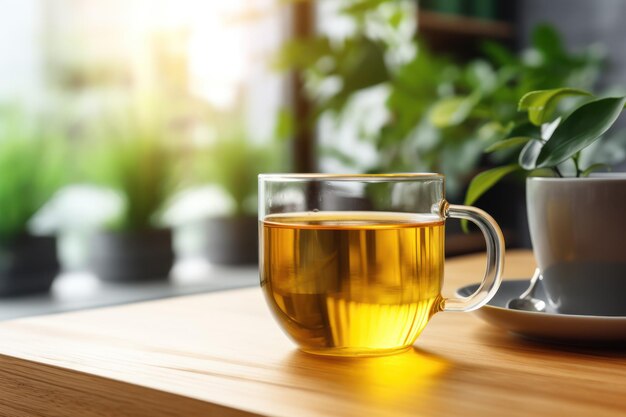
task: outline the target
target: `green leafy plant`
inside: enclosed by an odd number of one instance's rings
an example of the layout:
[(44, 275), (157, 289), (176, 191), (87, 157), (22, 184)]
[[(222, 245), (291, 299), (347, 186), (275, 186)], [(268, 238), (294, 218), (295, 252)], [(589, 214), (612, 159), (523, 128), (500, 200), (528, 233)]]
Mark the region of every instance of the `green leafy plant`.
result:
[(96, 135), (97, 143), (91, 149), (90, 155), (85, 159), (87, 176), (95, 183), (112, 188), (119, 192), (124, 200), (124, 208), (119, 218), (113, 219), (109, 226), (115, 230), (138, 231), (153, 228), (158, 225), (158, 214), (177, 186), (178, 149), (173, 145), (177, 144), (175, 135), (165, 123), (159, 112), (148, 108), (143, 111), (133, 108), (100, 127)]
[(257, 177), (259, 173), (280, 171), (284, 157), (284, 152), (281, 148), (282, 142), (278, 141), (256, 144), (248, 140), (247, 136), (242, 130), (222, 134), (216, 141), (206, 148), (196, 153), (195, 160), (197, 178), (202, 181), (212, 183), (219, 186), (232, 197), (234, 204), (234, 210), (233, 217), (242, 216), (256, 213), (257, 200), (256, 198), (258, 186)]
[[(356, 126), (354, 135), (364, 143), (369, 143), (376, 151), (376, 162), (364, 166), (359, 158), (331, 143), (320, 149), (321, 153), (357, 170), (370, 172), (413, 171), (433, 171), (445, 173), (448, 181), (448, 194), (459, 196), (464, 186), (481, 164), (499, 164), (512, 158), (511, 153), (503, 152), (484, 156), (483, 149), (509, 135), (512, 126), (518, 126), (523, 116), (517, 112), (516, 101), (526, 91), (572, 86), (584, 89), (592, 88), (602, 67), (603, 58), (595, 49), (589, 49), (577, 54), (567, 51), (558, 34), (551, 26), (541, 25), (534, 30), (529, 48), (516, 55), (497, 43), (484, 44), (484, 57), (460, 64), (442, 55), (432, 53), (419, 35), (415, 21), (416, 11), (408, 2), (385, 0), (355, 0), (337, 11), (340, 17), (350, 22), (353, 29), (347, 36), (339, 39), (324, 34), (285, 43), (277, 60), (278, 68), (300, 70), (304, 75), (306, 91), (315, 108), (313, 120), (331, 116), (336, 125), (351, 124)], [(381, 126), (368, 128), (369, 121), (359, 112), (351, 112), (351, 107), (364, 93), (376, 88), (384, 91), (380, 111), (388, 114)]]
[[(587, 91), (570, 88), (559, 88), (547, 90), (533, 91), (524, 95), (519, 102), (518, 109), (527, 116), (528, 121), (512, 127), (504, 138), (487, 148), (486, 152), (491, 153), (511, 150), (517, 153), (517, 161), (513, 163), (491, 169), (478, 174), (471, 182), (467, 192), (465, 203), (472, 204), (500, 180), (511, 173), (522, 172), (526, 175), (562, 177), (566, 176), (583, 177), (598, 169), (608, 167), (603, 161), (586, 158), (586, 164), (582, 165), (583, 152), (596, 143), (615, 123), (626, 104), (626, 97), (596, 97)], [(567, 106), (566, 99), (576, 99)]]
[(65, 157), (65, 139), (55, 127), (48, 123), (45, 129), (34, 119), (27, 116), (16, 108), (2, 108), (0, 112), (0, 242), (7, 241), (27, 232), (29, 220), (52, 196), (64, 182), (66, 174)]

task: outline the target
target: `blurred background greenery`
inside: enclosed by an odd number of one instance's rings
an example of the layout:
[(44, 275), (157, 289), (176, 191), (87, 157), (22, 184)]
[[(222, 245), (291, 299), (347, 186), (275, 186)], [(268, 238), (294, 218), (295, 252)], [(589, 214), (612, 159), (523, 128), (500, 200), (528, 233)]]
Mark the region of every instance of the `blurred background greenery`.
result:
[[(516, 54), (498, 43), (487, 41), (480, 48), (484, 56), (459, 63), (445, 56), (436, 55), (417, 37), (409, 39), (403, 47), (413, 51), (413, 56), (397, 63), (390, 58), (399, 46), (368, 35), (364, 9), (353, 6), (342, 9), (340, 13), (355, 23), (356, 31), (341, 44), (333, 43), (329, 36), (324, 35), (288, 42), (282, 50), (278, 63), (280, 68), (297, 68), (305, 71), (308, 95), (315, 104), (314, 118), (333, 117), (328, 129), (341, 129), (343, 124), (357, 125), (355, 138), (372, 144), (376, 151), (376, 159), (367, 166), (359, 158), (331, 141), (322, 148), (323, 153), (354, 169), (371, 173), (417, 171), (445, 172), (450, 197), (458, 198), (468, 179), (480, 166), (484, 149), (508, 134), (511, 126), (525, 117), (517, 110), (517, 101), (525, 92), (559, 86), (571, 86), (588, 89), (593, 87), (599, 76), (604, 56), (591, 48), (573, 54), (566, 50), (559, 35), (552, 26), (538, 25), (533, 32), (530, 47)], [(381, 93), (382, 109), (387, 115), (376, 128), (367, 125), (371, 120), (355, 116), (352, 110), (362, 96), (374, 87)], [(414, 11), (395, 4), (388, 17), (388, 25), (402, 25), (403, 20), (413, 20)], [(321, 91), (334, 80), (350, 80), (338, 84), (330, 91)]]
[[(563, 0), (547, 6), (536, 0), (499, 1), (485, 0), (350, 0), (289, 1), (117, 0), (102, 2), (86, 0), (0, 0), (3, 9), (13, 12), (0, 17), (0, 247), (9, 254), (19, 236), (59, 235), (62, 264), (67, 269), (86, 269), (94, 235), (101, 234), (97, 249), (105, 252), (131, 241), (146, 249), (156, 230), (175, 232), (162, 243), (180, 255), (208, 256), (214, 245), (208, 235), (237, 236), (256, 214), (256, 175), (261, 172), (302, 171), (366, 172), (436, 171), (446, 174), (448, 199), (461, 202), (471, 177), (514, 156), (508, 151), (485, 154), (484, 150), (519, 126), (526, 117), (515, 106), (526, 91), (570, 86), (605, 94), (623, 90), (624, 70), (614, 68), (624, 59), (618, 47), (622, 25), (606, 17), (626, 10), (619, 1), (608, 0), (592, 8), (576, 0), (577, 7), (566, 7)], [(497, 215), (512, 245), (526, 246), (522, 187), (512, 179), (476, 203)], [(624, 161), (626, 135), (619, 132), (591, 149), (611, 166)], [(449, 241), (450, 254), (481, 249), (475, 242), (451, 229)], [(115, 263), (146, 262), (138, 250), (135, 260), (114, 255)], [(244, 240), (233, 239), (232, 248), (248, 247), (254, 228)], [(157, 275), (166, 277), (171, 266), (166, 263)], [(255, 262), (254, 256), (243, 257), (241, 262)], [(51, 279), (39, 287), (48, 289)], [(240, 262), (228, 256), (229, 264)]]
[(38, 123), (36, 116), (28, 117), (16, 107), (0, 107), (0, 167), (3, 167), (0, 177), (0, 242), (7, 241), (27, 232), (28, 223), (31, 218), (54, 194), (68, 179), (65, 164), (68, 148), (63, 135), (51, 124)]

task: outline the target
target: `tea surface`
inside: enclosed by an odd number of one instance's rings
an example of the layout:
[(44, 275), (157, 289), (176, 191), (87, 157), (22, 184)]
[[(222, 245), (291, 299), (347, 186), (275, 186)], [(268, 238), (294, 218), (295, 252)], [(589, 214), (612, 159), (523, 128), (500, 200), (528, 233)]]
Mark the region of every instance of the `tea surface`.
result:
[(382, 350), (393, 350), (411, 346), (439, 304), (444, 258), (444, 223), (436, 217), (401, 213), (371, 212), (311, 212), (267, 216), (261, 224), (262, 245), (261, 268), (261, 284), (275, 316), (290, 336), (305, 350), (320, 353), (353, 355), (378, 353)]

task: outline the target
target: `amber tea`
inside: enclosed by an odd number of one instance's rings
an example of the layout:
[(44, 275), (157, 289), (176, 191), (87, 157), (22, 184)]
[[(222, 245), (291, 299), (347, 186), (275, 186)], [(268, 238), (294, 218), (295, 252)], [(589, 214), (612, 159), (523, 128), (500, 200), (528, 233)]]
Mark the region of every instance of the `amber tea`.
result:
[(273, 312), (288, 334), (306, 351), (324, 354), (374, 354), (397, 350), (412, 345), (431, 317), (440, 308), (444, 255), (444, 222), (436, 216), (385, 212), (311, 212), (268, 215), (261, 223), (262, 258), (261, 263), (261, 284)]

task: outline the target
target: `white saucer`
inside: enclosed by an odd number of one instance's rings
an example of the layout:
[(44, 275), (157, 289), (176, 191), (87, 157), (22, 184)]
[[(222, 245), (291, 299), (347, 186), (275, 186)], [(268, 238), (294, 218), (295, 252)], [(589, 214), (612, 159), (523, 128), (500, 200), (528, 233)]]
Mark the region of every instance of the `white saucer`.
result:
[[(559, 314), (553, 311), (542, 313), (508, 309), (506, 305), (510, 299), (518, 296), (529, 286), (529, 279), (503, 281), (496, 295), (487, 305), (474, 312), (478, 317), (491, 324), (523, 337), (561, 343), (575, 343), (592, 344), (596, 343), (619, 344), (626, 343), (626, 316), (595, 316)], [(460, 288), (455, 292), (460, 296), (467, 296), (474, 292), (479, 284), (475, 284)], [(540, 284), (535, 296), (545, 301), (546, 297)]]

